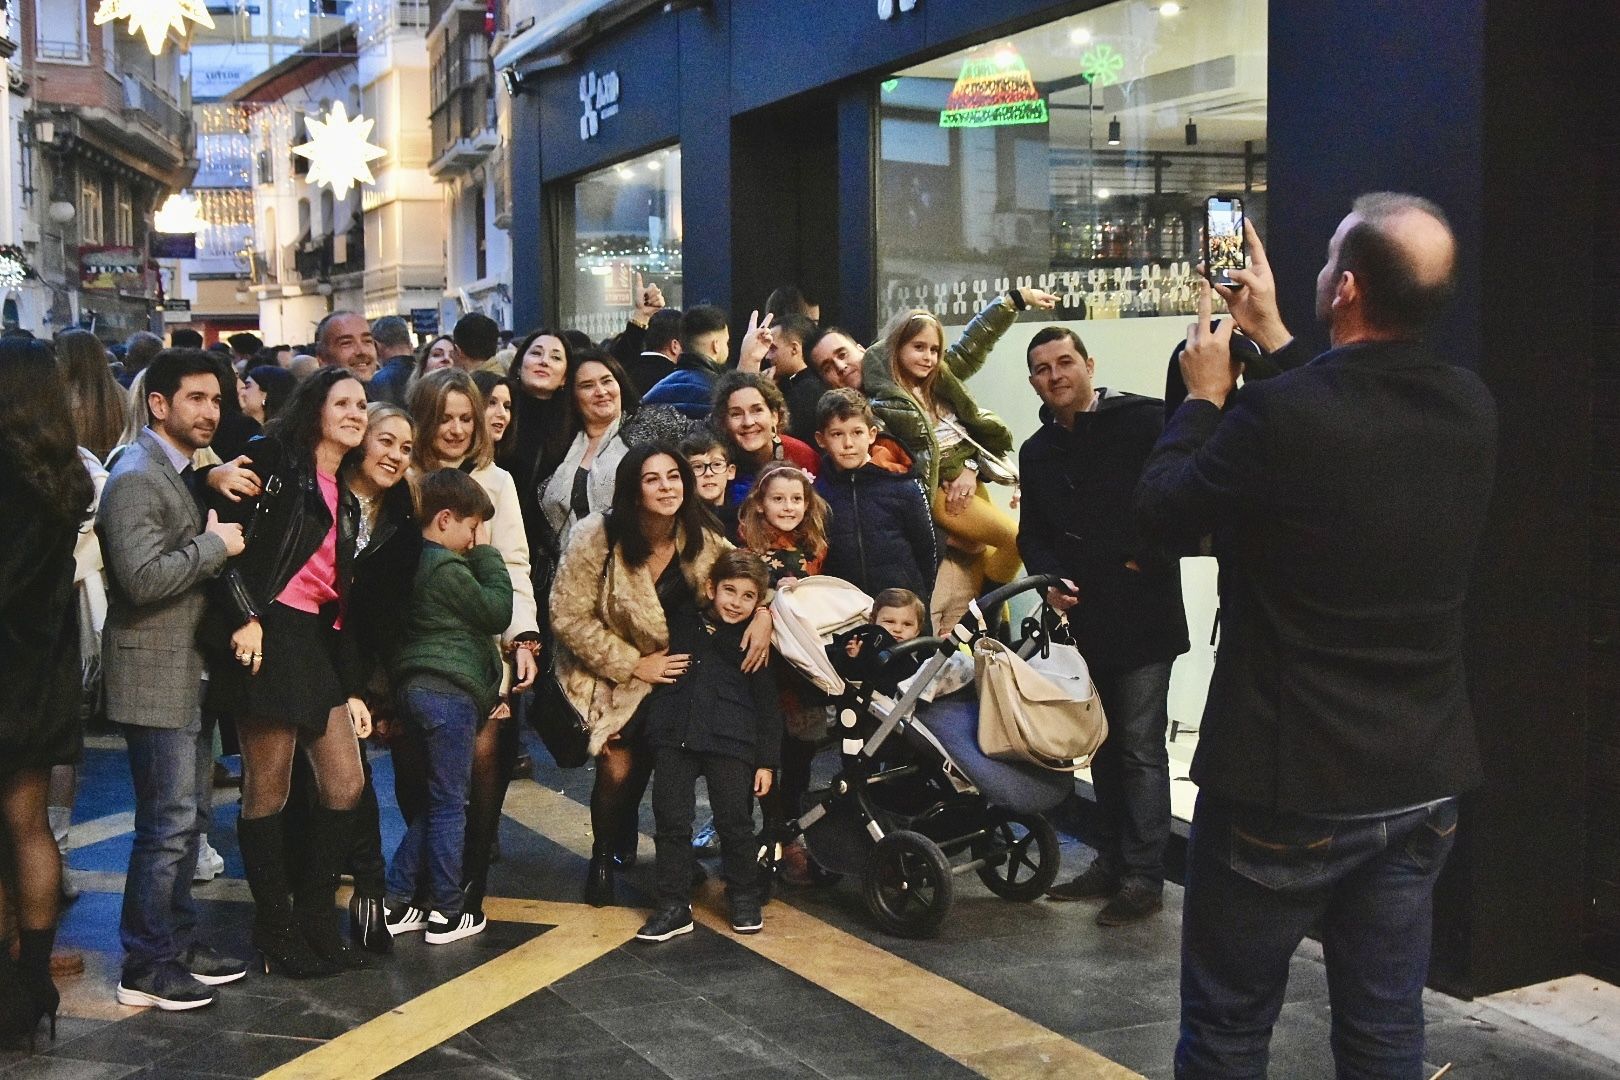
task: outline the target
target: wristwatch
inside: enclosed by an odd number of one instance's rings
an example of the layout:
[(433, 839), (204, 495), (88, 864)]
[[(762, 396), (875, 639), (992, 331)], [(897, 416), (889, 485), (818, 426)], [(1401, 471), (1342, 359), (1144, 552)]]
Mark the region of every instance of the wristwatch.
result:
[(1027, 304), (1018, 288), (1014, 287), (1007, 290), (1006, 295), (1012, 304), (1015, 311), (1021, 312), (1027, 310)]

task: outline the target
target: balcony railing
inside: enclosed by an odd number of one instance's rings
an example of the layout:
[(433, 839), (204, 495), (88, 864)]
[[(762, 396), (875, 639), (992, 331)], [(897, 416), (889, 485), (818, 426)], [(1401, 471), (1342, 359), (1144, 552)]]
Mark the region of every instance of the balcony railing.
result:
[(432, 160), (437, 161), (459, 141), (475, 139), (479, 134), (493, 129), (494, 123), (488, 78), (478, 78), (456, 90), (434, 111), (431, 118), (432, 138)]
[(251, 253), (250, 266), (250, 279), (252, 283), (262, 285), (279, 283), (279, 260), (274, 253), (254, 249)]
[(338, 275), (358, 272), (364, 269), (364, 224), (357, 220), (344, 234), (346, 249), (341, 260), (337, 258), (337, 244), (333, 234), (325, 234), (288, 246), (288, 256), (299, 281), (322, 280)]
[(160, 133), (181, 146), (187, 145), (190, 122), (189, 116), (181, 110), (169, 95), (141, 76), (126, 73), (123, 78), (125, 115)]

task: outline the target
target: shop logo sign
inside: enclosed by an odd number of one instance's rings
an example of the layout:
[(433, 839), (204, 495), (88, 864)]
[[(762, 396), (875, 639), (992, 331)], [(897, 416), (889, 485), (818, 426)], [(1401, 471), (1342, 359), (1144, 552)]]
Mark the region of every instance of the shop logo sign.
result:
[(907, 13), (913, 11), (917, 5), (918, 0), (877, 0), (878, 13), (880, 20), (889, 20), (894, 18), (897, 13)]
[(579, 125), (580, 138), (583, 142), (594, 138), (599, 132), (601, 122), (616, 115), (619, 110), (620, 84), (617, 72), (611, 71), (599, 77), (594, 71), (581, 76), (579, 82), (579, 96), (584, 110)]

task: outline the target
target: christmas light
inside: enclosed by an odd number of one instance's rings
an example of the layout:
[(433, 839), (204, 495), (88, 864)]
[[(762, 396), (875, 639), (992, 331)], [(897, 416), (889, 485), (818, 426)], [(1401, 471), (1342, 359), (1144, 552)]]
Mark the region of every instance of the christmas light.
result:
[(988, 54), (974, 54), (967, 59), (940, 115), (940, 127), (973, 128), (1049, 122), (1047, 104), (1039, 94), (1027, 65), (1011, 44), (1005, 44)]
[(0, 246), (0, 288), (10, 289), (21, 285), (32, 274), (23, 251), (14, 245)]
[(308, 159), (311, 163), (308, 178), (311, 184), (326, 183), (332, 188), (335, 198), (343, 199), (354, 184), (369, 184), (375, 181), (368, 162), (386, 155), (385, 150), (367, 142), (375, 121), (359, 115), (350, 118), (342, 101), (332, 103), (325, 121), (306, 116), (305, 123), (311, 142), (292, 147), (292, 152)]
[(128, 19), (130, 35), (144, 34), (149, 52), (154, 56), (160, 55), (170, 28), (185, 34), (187, 19), (211, 30), (215, 26), (203, 0), (101, 0), (94, 19), (96, 26), (120, 19)]
[(202, 230), (206, 224), (200, 219), (197, 199), (189, 193), (177, 193), (169, 195), (163, 205), (153, 216), (153, 225), (157, 232), (173, 234), (195, 234)]

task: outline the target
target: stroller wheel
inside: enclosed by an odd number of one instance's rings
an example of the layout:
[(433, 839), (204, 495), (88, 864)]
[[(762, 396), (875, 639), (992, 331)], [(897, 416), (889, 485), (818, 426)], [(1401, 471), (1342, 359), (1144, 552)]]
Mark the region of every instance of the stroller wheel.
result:
[(936, 934), (953, 901), (954, 883), (949, 860), (935, 842), (919, 833), (902, 830), (888, 834), (878, 841), (869, 855), (863, 881), (863, 890), (867, 905), (881, 928), (891, 934), (908, 937), (929, 937)]
[(1061, 860), (1060, 843), (1054, 828), (1046, 819), (1037, 815), (1009, 815), (988, 830), (988, 836), (973, 841), (972, 852), (975, 859), (984, 859), (988, 862), (976, 872), (990, 891), (1005, 899), (1023, 902), (1033, 901), (1043, 895), (1057, 878)]

